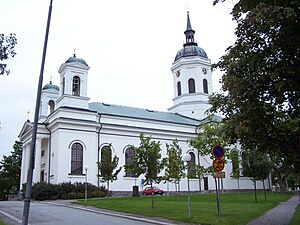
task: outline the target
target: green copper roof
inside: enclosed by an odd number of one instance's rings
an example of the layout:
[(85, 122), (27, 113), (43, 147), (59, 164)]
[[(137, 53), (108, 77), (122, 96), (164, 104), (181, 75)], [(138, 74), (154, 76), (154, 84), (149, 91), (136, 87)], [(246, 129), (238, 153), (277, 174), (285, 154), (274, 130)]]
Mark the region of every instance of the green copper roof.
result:
[(73, 56), (68, 58), (68, 60), (64, 63), (77, 63), (75, 62), (79, 63), (84, 64), (82, 65), (88, 66), (88, 65), (85, 60), (81, 59), (82, 58), (77, 58), (75, 53)]
[(96, 111), (101, 114), (108, 115), (126, 117), (141, 119), (149, 120), (158, 121), (188, 125), (196, 126), (200, 125), (201, 121), (199, 120), (194, 119), (182, 116), (178, 114), (174, 113), (158, 111), (149, 110), (145, 109), (131, 107), (115, 105), (106, 104), (97, 102), (93, 102), (89, 104), (89, 109), (95, 111)]

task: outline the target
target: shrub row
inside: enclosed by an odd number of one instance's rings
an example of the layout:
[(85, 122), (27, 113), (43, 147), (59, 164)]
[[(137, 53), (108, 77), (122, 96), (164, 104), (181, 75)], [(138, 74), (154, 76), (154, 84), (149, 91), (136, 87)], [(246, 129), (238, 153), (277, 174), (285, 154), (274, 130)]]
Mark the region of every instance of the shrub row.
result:
[[(77, 182), (72, 184), (71, 182), (67, 182), (58, 184), (52, 184), (41, 182), (43, 183), (37, 183), (33, 184), (32, 189), (32, 198), (35, 200), (43, 200), (66, 199), (77, 199), (84, 198), (85, 196), (85, 183), (81, 183)], [(96, 185), (88, 184), (87, 188), (88, 192), (87, 193), (89, 198), (103, 197), (107, 195), (107, 189), (103, 186), (102, 185), (99, 189)]]

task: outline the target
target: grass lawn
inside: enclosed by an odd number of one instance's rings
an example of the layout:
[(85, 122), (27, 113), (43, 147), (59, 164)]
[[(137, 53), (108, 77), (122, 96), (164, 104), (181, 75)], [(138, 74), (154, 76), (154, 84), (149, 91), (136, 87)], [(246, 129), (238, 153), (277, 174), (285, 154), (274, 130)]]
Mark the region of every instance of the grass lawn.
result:
[(289, 224), (290, 225), (299, 225), (300, 223), (300, 205), (298, 205), (296, 209), (296, 212), (295, 212), (291, 221)]
[[(166, 218), (178, 221), (201, 224), (217, 224), (216, 194), (200, 194), (196, 195), (191, 195), (192, 217), (190, 220), (188, 217), (187, 195), (171, 196), (155, 196), (155, 208), (151, 209), (151, 196), (143, 197), (130, 197), (103, 199), (90, 199), (86, 204), (83, 200), (76, 202), (79, 204), (93, 206), (99, 208), (148, 216)], [(250, 221), (264, 214), (268, 210), (276, 206), (280, 202), (286, 201), (294, 194), (284, 193), (267, 193), (267, 201), (265, 201), (263, 193), (258, 193), (258, 202), (254, 203), (254, 193), (225, 193), (220, 195), (221, 219), (221, 224), (235, 225), (246, 224)]]

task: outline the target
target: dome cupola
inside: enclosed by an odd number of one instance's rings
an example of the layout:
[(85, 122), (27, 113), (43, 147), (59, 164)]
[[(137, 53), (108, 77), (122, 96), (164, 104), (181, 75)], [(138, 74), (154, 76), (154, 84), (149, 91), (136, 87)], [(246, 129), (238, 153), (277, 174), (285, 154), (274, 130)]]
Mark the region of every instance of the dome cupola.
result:
[(206, 53), (202, 48), (198, 47), (197, 43), (195, 42), (194, 37), (195, 31), (192, 29), (189, 14), (189, 12), (187, 12), (187, 27), (185, 32), (184, 33), (186, 37), (186, 41), (182, 49), (177, 52), (174, 62), (178, 60), (183, 57), (196, 56), (198, 56), (204, 58), (208, 58)]
[(82, 58), (77, 58), (75, 53), (73, 56), (68, 58), (68, 60), (64, 63), (80, 63), (86, 66), (88, 66), (88, 65), (85, 60), (81, 59)]
[(41, 89), (45, 90), (54, 89), (58, 91), (59, 91), (59, 87), (56, 85), (52, 84), (52, 81), (49, 81), (51, 82), (47, 84)]

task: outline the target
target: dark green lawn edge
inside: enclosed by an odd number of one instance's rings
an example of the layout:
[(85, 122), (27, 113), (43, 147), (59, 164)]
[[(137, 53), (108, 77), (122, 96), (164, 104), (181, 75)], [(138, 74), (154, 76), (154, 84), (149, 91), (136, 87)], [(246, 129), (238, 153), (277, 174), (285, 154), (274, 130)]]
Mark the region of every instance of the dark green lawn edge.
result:
[(290, 223), (288, 224), (291, 225), (299, 225), (300, 223), (300, 205), (298, 205), (294, 214)]

